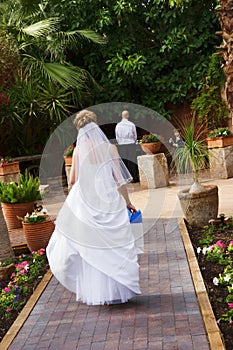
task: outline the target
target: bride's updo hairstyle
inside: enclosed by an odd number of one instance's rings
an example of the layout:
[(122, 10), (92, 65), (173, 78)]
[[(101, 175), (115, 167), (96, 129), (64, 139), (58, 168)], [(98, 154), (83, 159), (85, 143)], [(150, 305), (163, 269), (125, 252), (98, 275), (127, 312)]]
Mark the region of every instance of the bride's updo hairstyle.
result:
[(79, 112), (78, 112), (75, 117), (74, 122), (73, 122), (76, 127), (78, 130), (83, 127), (89, 123), (94, 122), (96, 123), (97, 121), (97, 117), (95, 113), (91, 111), (87, 110), (83, 110)]

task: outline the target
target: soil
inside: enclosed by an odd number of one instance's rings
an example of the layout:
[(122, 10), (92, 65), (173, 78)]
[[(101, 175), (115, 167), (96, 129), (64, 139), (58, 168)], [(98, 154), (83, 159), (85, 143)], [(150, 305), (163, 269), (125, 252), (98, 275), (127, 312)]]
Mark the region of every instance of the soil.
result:
[[(219, 326), (225, 344), (226, 350), (233, 350), (233, 323), (231, 323), (220, 320), (222, 314), (223, 314), (228, 310), (228, 306), (225, 300), (228, 293), (226, 287), (218, 286), (213, 285), (213, 278), (218, 276), (224, 271), (224, 266), (219, 265), (216, 263), (207, 260), (203, 254), (196, 254), (196, 255), (206, 288), (212, 308)], [(199, 241), (202, 239), (206, 238), (203, 228), (198, 228), (194, 229), (187, 226), (188, 230), (191, 241), (196, 253), (198, 247), (202, 247)], [(229, 242), (233, 240), (233, 228), (222, 231), (217, 229), (212, 235), (213, 239), (212, 243), (216, 243), (218, 240), (222, 240), (224, 243), (229, 244)]]

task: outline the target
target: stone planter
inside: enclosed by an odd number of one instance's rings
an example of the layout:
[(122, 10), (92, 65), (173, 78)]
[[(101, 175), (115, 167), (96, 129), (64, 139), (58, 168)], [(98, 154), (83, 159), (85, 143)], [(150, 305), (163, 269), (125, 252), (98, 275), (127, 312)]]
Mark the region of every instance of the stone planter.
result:
[(23, 217), (28, 213), (32, 213), (34, 209), (34, 202), (30, 202), (28, 203), (1, 203), (2, 205), (3, 213), (7, 226), (8, 230), (20, 228), (22, 227), (22, 222), (16, 216)]
[(181, 207), (183, 211), (185, 218), (190, 226), (194, 227), (203, 226), (207, 224), (210, 219), (216, 219), (218, 215), (218, 187), (214, 185), (210, 185), (208, 186), (204, 186), (205, 190), (201, 192), (195, 193), (189, 193), (189, 189), (185, 189), (180, 191), (178, 195), (180, 202)]
[(55, 228), (55, 225), (53, 220), (47, 220), (43, 222), (37, 223), (30, 224), (32, 223), (22, 223), (23, 227), (23, 229), (26, 239), (28, 247), (31, 251), (36, 251), (42, 248), (46, 249), (47, 246), (51, 236)]
[(220, 148), (209, 148), (209, 155), (210, 169), (210, 173), (213, 178), (218, 178), (225, 179), (233, 177), (233, 145), (229, 146)]
[(72, 163), (72, 156), (64, 156), (65, 166), (65, 170), (66, 176), (68, 187), (68, 192), (71, 188), (70, 179), (70, 174)]
[(141, 187), (146, 189), (149, 188), (159, 188), (168, 186), (169, 182), (169, 177), (167, 161), (166, 156), (162, 153), (157, 153), (159, 154), (151, 155), (145, 155), (139, 156), (137, 157), (139, 173), (140, 185)]
[(142, 149), (145, 153), (149, 155), (156, 154), (159, 150), (161, 146), (161, 143), (159, 142), (154, 142), (152, 143), (144, 143), (140, 144)]
[(229, 135), (231, 136), (221, 137), (217, 137), (213, 139), (209, 138), (207, 138), (207, 142), (208, 148), (221, 148), (226, 147), (232, 145), (233, 145), (233, 135)]
[(65, 166), (71, 166), (72, 164), (72, 156), (64, 156)]
[(0, 266), (0, 281), (3, 280), (8, 280), (13, 272), (14, 272), (15, 268), (15, 266), (12, 262), (12, 264), (10, 264), (6, 266)]

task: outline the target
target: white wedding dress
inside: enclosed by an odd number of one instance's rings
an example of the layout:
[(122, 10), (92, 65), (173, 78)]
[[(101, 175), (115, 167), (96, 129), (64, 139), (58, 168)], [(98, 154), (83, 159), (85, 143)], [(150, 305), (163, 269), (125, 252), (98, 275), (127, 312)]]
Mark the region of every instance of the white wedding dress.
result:
[[(57, 218), (55, 230), (46, 250), (51, 270), (59, 282), (68, 289), (76, 294), (76, 299), (90, 305), (118, 303), (123, 303), (140, 293), (139, 282), (139, 268), (134, 239), (128, 217), (125, 201), (119, 192), (116, 182), (117, 175), (112, 161), (102, 162), (93, 161), (93, 154), (88, 162), (85, 156), (85, 167), (79, 166), (79, 178), (72, 188)], [(108, 147), (112, 157), (112, 145), (101, 146), (101, 155)], [(85, 150), (82, 146), (82, 139), (77, 145), (84, 155)], [(92, 130), (89, 125), (86, 131), (89, 136)]]

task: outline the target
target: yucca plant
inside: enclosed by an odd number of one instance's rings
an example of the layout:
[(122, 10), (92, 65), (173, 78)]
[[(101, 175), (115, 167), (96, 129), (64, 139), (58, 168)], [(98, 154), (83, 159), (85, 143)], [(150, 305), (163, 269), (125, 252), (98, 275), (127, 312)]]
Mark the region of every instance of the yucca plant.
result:
[(25, 175), (21, 174), (20, 175), (18, 183), (12, 182), (0, 182), (0, 201), (3, 203), (27, 203), (42, 199), (39, 191), (40, 181), (38, 177), (33, 178), (26, 169)]
[(194, 117), (190, 122), (184, 123), (182, 126), (182, 135), (185, 141), (185, 146), (177, 149), (174, 155), (174, 159), (179, 168), (184, 167), (185, 173), (189, 173), (188, 172), (191, 166), (192, 170), (193, 176), (193, 182), (194, 182), (189, 191), (190, 193), (203, 191), (204, 187), (199, 183), (199, 179), (201, 170), (205, 169), (208, 163), (208, 148), (206, 142), (206, 130), (204, 130), (202, 126), (196, 126)]

